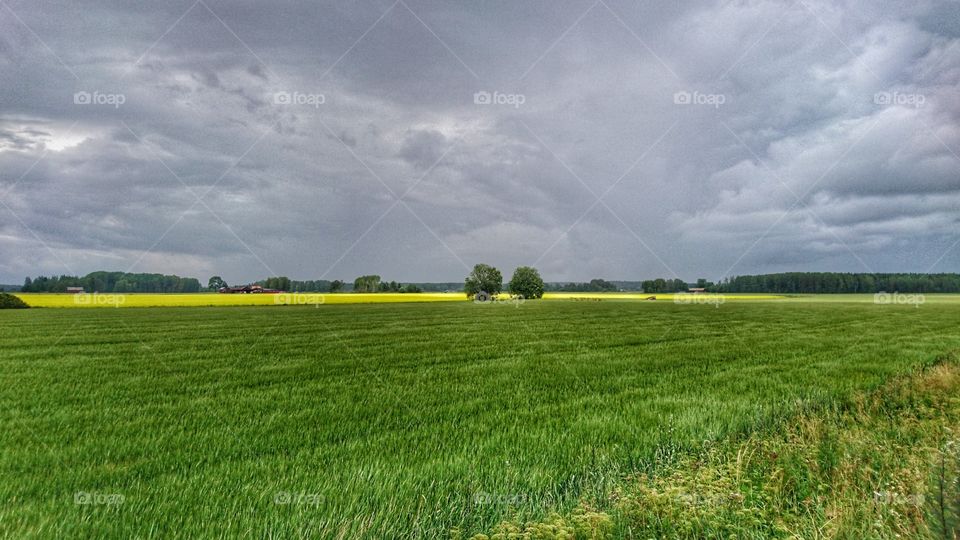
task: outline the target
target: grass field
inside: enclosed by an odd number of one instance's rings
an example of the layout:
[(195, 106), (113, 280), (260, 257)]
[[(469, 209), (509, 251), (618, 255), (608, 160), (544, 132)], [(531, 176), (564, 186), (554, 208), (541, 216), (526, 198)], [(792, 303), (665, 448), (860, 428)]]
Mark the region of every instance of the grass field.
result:
[(4, 347), (0, 356), (0, 478), (0, 535), (15, 537), (199, 537), (444, 538), (456, 527), (468, 534), (489, 530), (502, 520), (540, 520), (553, 511), (568, 512), (584, 500), (600, 510), (612, 507), (625, 478), (638, 472), (656, 473), (660, 467), (702, 448), (705, 442), (780, 429), (786, 419), (869, 391), (960, 346), (960, 303), (946, 296), (917, 306), (879, 306), (859, 297), (847, 299), (726, 302), (722, 306), (626, 301), (552, 301), (483, 305), (468, 302), (261, 307), (68, 310), (40, 309), (0, 311)]

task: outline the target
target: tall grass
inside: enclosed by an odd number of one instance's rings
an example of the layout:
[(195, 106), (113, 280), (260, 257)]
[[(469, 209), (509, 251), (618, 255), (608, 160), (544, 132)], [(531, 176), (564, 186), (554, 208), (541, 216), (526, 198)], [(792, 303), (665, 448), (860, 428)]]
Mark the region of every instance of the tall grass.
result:
[[(921, 308), (851, 304), (762, 303), (709, 306), (655, 303), (558, 301), (484, 306), (470, 303), (256, 308), (163, 308), (135, 310), (29, 310), (0, 312), (0, 422), (0, 531), (6, 535), (131, 537), (224, 536), (355, 538), (440, 538), (454, 528), (467, 532), (487, 531), (503, 520), (537, 521), (555, 511), (565, 515), (586, 500), (599, 512), (615, 503), (615, 490), (628, 475), (656, 473), (665, 464), (734, 434), (771, 429), (802, 411), (848, 400), (853, 393), (875, 389), (891, 376), (932, 362), (938, 352), (960, 346), (955, 305), (926, 305)], [(578, 519), (603, 528), (588, 511)]]
[[(654, 472), (627, 477), (613, 492), (613, 501), (601, 512), (585, 503), (566, 516), (555, 514), (544, 520), (524, 523), (507, 521), (493, 528), (490, 535), (476, 534), (471, 540), (603, 538), (822, 538), (879, 539), (914, 538), (952, 540), (960, 537), (960, 365), (955, 353), (936, 366), (896, 378), (878, 390), (859, 394), (846, 404), (837, 403), (800, 414), (793, 422), (777, 431), (762, 431), (712, 444), (670, 463), (662, 463)], [(593, 528), (584, 527), (584, 516), (589, 516)]]

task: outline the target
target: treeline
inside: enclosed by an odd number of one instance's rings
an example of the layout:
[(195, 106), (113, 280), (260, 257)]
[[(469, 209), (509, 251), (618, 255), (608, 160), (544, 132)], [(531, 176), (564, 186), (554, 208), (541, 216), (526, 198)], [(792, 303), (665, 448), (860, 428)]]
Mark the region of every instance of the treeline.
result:
[(272, 277), (255, 283), (267, 288), (281, 290), (289, 292), (324, 292), (331, 293), (342, 292), (345, 285), (343, 281), (337, 280), (292, 280), (286, 277), (281, 276), (279, 277)]
[(20, 288), (21, 292), (48, 292), (59, 293), (66, 292), (67, 287), (82, 287), (85, 292), (124, 293), (195, 293), (201, 290), (200, 282), (195, 278), (181, 277), (174, 275), (98, 271), (82, 277), (62, 275), (58, 276), (39, 276), (33, 279), (26, 277), (24, 285)]
[[(417, 293), (424, 291), (418, 284), (405, 284), (394, 281), (383, 281), (379, 275), (365, 275), (356, 278), (352, 284), (346, 283), (340, 280), (292, 280), (286, 276), (271, 277), (255, 282), (265, 288), (291, 292), (315, 292), (322, 293), (355, 292), (361, 293), (370, 292), (384, 292)], [(226, 282), (217, 276), (213, 276), (210, 280), (208, 288), (214, 290), (226, 286)]]
[(415, 284), (404, 284), (393, 281), (388, 282), (382, 281), (380, 275), (365, 275), (354, 279), (353, 292), (362, 293), (385, 292), (414, 293), (419, 293), (423, 290)]
[(813, 272), (795, 272), (774, 274), (738, 276), (727, 279), (709, 289), (716, 292), (742, 293), (807, 293), (811, 294), (899, 292), (908, 293), (960, 293), (960, 274), (873, 273), (835, 273)]
[(603, 279), (594, 279), (587, 283), (579, 283), (575, 282), (565, 283), (549, 283), (545, 284), (545, 289), (549, 291), (558, 292), (614, 292), (620, 290), (617, 285)]
[(688, 283), (680, 279), (670, 279), (670, 280), (659, 278), (652, 280), (646, 280), (642, 282), (642, 290), (646, 293), (663, 293), (684, 292), (688, 291), (689, 287)]

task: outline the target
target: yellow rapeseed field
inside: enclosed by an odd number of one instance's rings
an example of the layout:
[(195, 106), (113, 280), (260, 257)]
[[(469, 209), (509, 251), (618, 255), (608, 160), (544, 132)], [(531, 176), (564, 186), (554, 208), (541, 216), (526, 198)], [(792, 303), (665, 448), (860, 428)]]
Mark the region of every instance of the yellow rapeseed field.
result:
[[(166, 307), (308, 305), (371, 303), (428, 302), (461, 302), (470, 300), (462, 293), (291, 293), (269, 294), (229, 294), (207, 293), (178, 294), (142, 293), (89, 293), (71, 294), (49, 293), (15, 293), (31, 307), (77, 308), (114, 307)], [(629, 293), (545, 293), (544, 300), (646, 300), (653, 296), (658, 301), (673, 301), (677, 303), (702, 304), (720, 304), (727, 301), (750, 300), (766, 300), (784, 297), (773, 295), (689, 295)], [(500, 301), (509, 300), (509, 295), (501, 294)]]

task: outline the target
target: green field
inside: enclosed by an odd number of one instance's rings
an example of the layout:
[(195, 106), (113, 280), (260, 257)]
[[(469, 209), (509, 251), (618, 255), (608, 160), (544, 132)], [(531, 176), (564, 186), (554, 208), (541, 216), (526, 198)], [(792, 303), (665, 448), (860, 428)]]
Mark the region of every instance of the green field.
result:
[(488, 530), (503, 519), (542, 519), (552, 511), (567, 512), (583, 499), (603, 510), (611, 504), (611, 492), (634, 472), (656, 472), (658, 464), (735, 435), (775, 429), (800, 412), (843, 401), (960, 347), (960, 302), (929, 301), (918, 307), (835, 301), (743, 301), (718, 306), (626, 301), (575, 302), (558, 300), (494, 305), (464, 303), (71, 310), (39, 309), (0, 311), (3, 346), (0, 356), (0, 478), (0, 533), (4, 536), (78, 537), (445, 538), (454, 526), (469, 534)]

